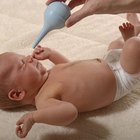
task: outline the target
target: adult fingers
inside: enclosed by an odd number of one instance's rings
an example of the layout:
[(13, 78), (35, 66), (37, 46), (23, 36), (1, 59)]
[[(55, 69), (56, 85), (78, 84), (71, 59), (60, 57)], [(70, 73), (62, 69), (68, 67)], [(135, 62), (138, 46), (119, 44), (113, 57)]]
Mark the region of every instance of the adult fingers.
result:
[(82, 8), (74, 13), (66, 20), (65, 25), (66, 27), (70, 27), (81, 20), (82, 19), (89, 15), (89, 13), (87, 9), (83, 6)]
[(72, 10), (73, 8), (80, 5), (84, 3), (85, 2), (83, 2), (80, 0), (71, 0), (68, 5)]

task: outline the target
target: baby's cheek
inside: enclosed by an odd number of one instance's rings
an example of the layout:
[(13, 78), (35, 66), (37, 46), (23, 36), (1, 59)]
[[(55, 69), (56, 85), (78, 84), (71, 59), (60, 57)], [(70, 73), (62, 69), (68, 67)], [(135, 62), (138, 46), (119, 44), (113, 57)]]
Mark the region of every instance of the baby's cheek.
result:
[(40, 80), (42, 76), (41, 73), (41, 68), (37, 67), (36, 67), (32, 65), (33, 66), (28, 67), (28, 69), (26, 69), (26, 73), (28, 76), (26, 77), (32, 78), (30, 79), (34, 80), (34, 82)]
[(39, 79), (37, 75), (31, 75), (29, 79), (28, 80), (27, 84), (31, 86), (29, 87), (36, 88), (39, 83)]

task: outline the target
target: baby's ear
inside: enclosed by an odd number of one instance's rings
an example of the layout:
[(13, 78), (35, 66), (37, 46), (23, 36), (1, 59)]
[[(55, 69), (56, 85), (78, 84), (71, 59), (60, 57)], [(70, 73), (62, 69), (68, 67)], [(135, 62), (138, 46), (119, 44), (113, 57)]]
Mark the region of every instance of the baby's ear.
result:
[(25, 96), (25, 92), (26, 91), (13, 89), (9, 91), (8, 96), (10, 100), (19, 101), (23, 100), (23, 99)]

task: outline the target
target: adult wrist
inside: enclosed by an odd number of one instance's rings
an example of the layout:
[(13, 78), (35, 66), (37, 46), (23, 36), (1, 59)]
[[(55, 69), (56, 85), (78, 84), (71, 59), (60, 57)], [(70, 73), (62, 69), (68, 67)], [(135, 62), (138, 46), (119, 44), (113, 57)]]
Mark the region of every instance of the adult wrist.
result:
[(95, 13), (98, 14), (117, 14), (127, 12), (131, 12), (130, 10), (132, 9), (132, 11), (134, 10), (133, 7), (137, 4), (135, 3), (140, 3), (135, 1), (137, 0), (101, 0), (99, 4), (99, 7)]
[(114, 14), (125, 13), (129, 12), (128, 13), (132, 11), (132, 13), (134, 9), (133, 9), (135, 5), (136, 1), (137, 0), (110, 0), (110, 3), (107, 10), (107, 14)]
[(97, 3), (96, 8), (94, 13), (97, 14), (105, 14), (112, 13), (112, 8), (114, 0), (101, 0), (97, 1)]

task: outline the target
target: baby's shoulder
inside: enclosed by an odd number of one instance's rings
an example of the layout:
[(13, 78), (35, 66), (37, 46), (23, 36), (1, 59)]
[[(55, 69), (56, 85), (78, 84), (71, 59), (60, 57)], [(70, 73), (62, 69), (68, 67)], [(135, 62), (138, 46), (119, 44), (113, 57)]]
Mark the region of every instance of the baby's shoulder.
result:
[(62, 88), (62, 84), (60, 83), (54, 83), (47, 85), (45, 82), (42, 88), (41, 88), (37, 95), (35, 101), (36, 99), (36, 106), (38, 104), (42, 104), (43, 102), (46, 103), (48, 99), (52, 98), (60, 100), (61, 98)]
[(38, 94), (42, 95), (44, 97), (45, 95), (45, 98), (53, 98), (54, 96), (54, 98), (59, 94), (63, 91), (62, 90), (63, 84), (60, 82), (50, 82), (52, 83), (45, 82), (43, 86), (40, 90)]

